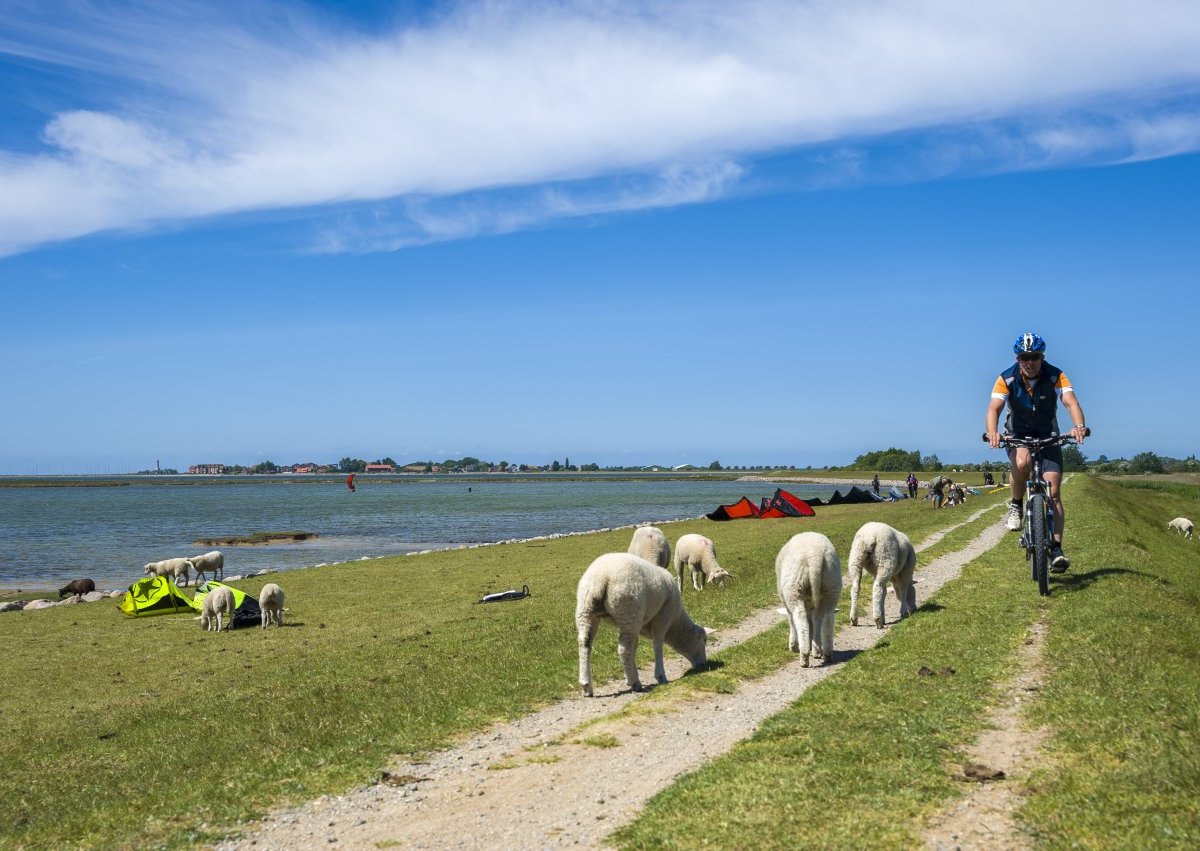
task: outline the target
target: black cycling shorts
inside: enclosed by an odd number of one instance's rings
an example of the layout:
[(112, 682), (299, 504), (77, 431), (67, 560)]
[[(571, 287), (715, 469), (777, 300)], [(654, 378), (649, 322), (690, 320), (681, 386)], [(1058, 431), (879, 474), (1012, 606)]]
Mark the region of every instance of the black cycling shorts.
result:
[[(1053, 446), (1044, 448), (1042, 452), (1043, 460), (1043, 474), (1048, 473), (1056, 473), (1061, 475), (1063, 471), (1063, 455), (1061, 446)], [(1014, 460), (1015, 448), (1009, 448), (1008, 455), (1011, 464), (1015, 464)]]

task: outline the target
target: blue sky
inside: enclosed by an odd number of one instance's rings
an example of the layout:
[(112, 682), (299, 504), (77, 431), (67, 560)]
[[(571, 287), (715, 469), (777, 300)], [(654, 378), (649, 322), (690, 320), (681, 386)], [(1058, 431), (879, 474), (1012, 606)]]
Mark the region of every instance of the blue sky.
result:
[(121, 471), (216, 462), (475, 457), (522, 462), (833, 465), (890, 445), (963, 462), (997, 456), (978, 443), (991, 384), (1022, 330), (1038, 331), (1075, 384), (1094, 431), (1086, 455), (1195, 454), (1200, 190), (1200, 7), (1192, 2), (794, 2), (588, 3), (112, 2), (0, 0), (0, 398), (0, 474)]

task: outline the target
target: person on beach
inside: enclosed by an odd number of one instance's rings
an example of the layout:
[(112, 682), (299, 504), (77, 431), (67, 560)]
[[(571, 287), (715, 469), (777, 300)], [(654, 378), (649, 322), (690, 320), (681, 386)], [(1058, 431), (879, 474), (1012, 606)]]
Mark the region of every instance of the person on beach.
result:
[(914, 473), (910, 472), (906, 480), (909, 496), (912, 500), (916, 498), (919, 484), (918, 480)]
[[(1046, 342), (1037, 333), (1023, 333), (1014, 343), (1015, 363), (1000, 374), (994, 384), (986, 414), (986, 436), (992, 448), (999, 448), (1002, 435), (998, 430), (999, 416), (1007, 403), (1008, 409), (1004, 432), (1021, 437), (1044, 437), (1058, 433), (1057, 404), (1060, 399), (1070, 415), (1072, 423), (1071, 436), (1081, 445), (1086, 435), (1085, 417), (1073, 387), (1064, 371), (1045, 361)], [(1063, 457), (1061, 447), (1049, 447), (1044, 452), (1044, 477), (1048, 485), (1055, 514), (1055, 528), (1050, 571), (1060, 574), (1069, 568), (1070, 562), (1063, 552), (1062, 543), (1065, 515), (1060, 489), (1062, 478)], [(1019, 531), (1022, 526), (1024, 489), (1032, 467), (1030, 451), (1024, 448), (1009, 448), (1008, 452), (1012, 473), (1009, 479), (1011, 499), (1005, 523), (1008, 530)]]
[(878, 475), (874, 474), (871, 484), (873, 491), (876, 496), (880, 496), (880, 481)]

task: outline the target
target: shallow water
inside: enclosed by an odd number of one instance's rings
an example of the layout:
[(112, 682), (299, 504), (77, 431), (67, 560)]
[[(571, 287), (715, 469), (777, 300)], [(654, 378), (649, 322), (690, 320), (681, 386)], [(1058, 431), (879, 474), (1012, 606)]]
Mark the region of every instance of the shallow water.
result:
[[(772, 483), (677, 479), (554, 480), (545, 478), (376, 480), (363, 477), (354, 493), (340, 480), (238, 479), (206, 484), (132, 484), (116, 487), (0, 487), (0, 588), (52, 588), (84, 575), (95, 579), (98, 588), (124, 588), (144, 575), (143, 564), (170, 557), (194, 555), (212, 548), (192, 544), (195, 539), (287, 530), (317, 532), (320, 538), (302, 543), (251, 547), (224, 547), (227, 576), (269, 568), (286, 569), (461, 545), (566, 533), (699, 516), (745, 495), (756, 502), (775, 493)], [(801, 497), (827, 497), (835, 488), (826, 485), (788, 484), (785, 488)]]

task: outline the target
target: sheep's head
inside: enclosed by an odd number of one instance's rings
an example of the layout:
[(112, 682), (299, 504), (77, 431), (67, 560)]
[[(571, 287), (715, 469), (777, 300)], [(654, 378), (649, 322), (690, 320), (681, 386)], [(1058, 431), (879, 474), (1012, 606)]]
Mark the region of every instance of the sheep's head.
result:
[(144, 568), (144, 572), (148, 575), (154, 573), (154, 565), (151, 563), (147, 563)]
[(693, 668), (701, 668), (707, 663), (707, 643), (708, 635), (712, 630), (702, 626), (693, 624), (692, 639), (690, 651), (682, 653), (691, 664)]
[(730, 579), (735, 578), (734, 576), (723, 568), (718, 568), (715, 569), (710, 577), (710, 581), (716, 583), (720, 588), (724, 588), (725, 583), (725, 579), (730, 578)]

